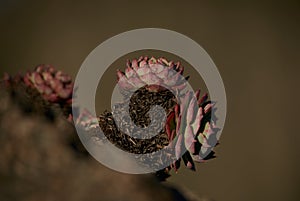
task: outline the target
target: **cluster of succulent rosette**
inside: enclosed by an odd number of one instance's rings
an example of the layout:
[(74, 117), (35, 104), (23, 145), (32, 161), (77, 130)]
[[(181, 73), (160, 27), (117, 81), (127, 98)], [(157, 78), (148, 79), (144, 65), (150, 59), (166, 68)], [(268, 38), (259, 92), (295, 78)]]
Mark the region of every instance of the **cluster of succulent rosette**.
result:
[(143, 56), (138, 59), (133, 59), (132, 61), (128, 61), (125, 72), (117, 70), (117, 74), (119, 89), (122, 94), (136, 90), (144, 86), (150, 92), (158, 92), (162, 90), (170, 90), (181, 97), (177, 102), (168, 109), (167, 119), (165, 127), (165, 133), (167, 134), (169, 142), (173, 144), (174, 149), (177, 160), (166, 169), (167, 173), (172, 167), (176, 172), (179, 167), (181, 159), (188, 168), (195, 170), (194, 161), (201, 162), (214, 157), (214, 153), (211, 149), (218, 143), (216, 137), (218, 130), (215, 124), (215, 116), (212, 102), (208, 100), (208, 95), (207, 93), (200, 97), (200, 90), (198, 90), (194, 93), (190, 91), (183, 91), (186, 87), (186, 82), (189, 77), (183, 78), (184, 67), (178, 62), (175, 63), (164, 58), (144, 57)]
[[(166, 124), (163, 131), (169, 143), (173, 145), (176, 159), (172, 164), (161, 171), (168, 172), (172, 169), (178, 170), (181, 159), (188, 168), (195, 170), (195, 166), (194, 162), (202, 162), (215, 156), (212, 149), (217, 143), (216, 135), (219, 130), (215, 127), (213, 104), (208, 98), (207, 93), (200, 97), (200, 89), (194, 93), (190, 91), (182, 92), (186, 87), (188, 77), (183, 77), (184, 67), (178, 62), (168, 61), (166, 58), (142, 57), (128, 61), (124, 72), (117, 70), (117, 78), (120, 91), (124, 96), (124, 100), (128, 101), (128, 95), (144, 86), (150, 93), (159, 93), (165, 90), (169, 90), (182, 98), (166, 108), (167, 114)], [(39, 65), (32, 72), (28, 72), (22, 76), (20, 75), (13, 77), (6, 74), (2, 81), (7, 86), (13, 86), (21, 83), (26, 88), (36, 90), (46, 102), (60, 105), (63, 108), (68, 108), (67, 118), (72, 118), (71, 110), (73, 86), (73, 83), (70, 76), (62, 72), (57, 70), (52, 65)], [(92, 129), (93, 125), (101, 122), (91, 116), (88, 111), (85, 111), (77, 120), (76, 124), (80, 124), (85, 127), (90, 126)]]

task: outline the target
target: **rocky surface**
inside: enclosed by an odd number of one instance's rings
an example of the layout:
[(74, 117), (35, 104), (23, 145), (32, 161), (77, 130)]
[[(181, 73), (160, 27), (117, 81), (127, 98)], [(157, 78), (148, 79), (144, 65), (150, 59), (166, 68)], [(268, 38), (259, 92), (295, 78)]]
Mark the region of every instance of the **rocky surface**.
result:
[(18, 91), (13, 96), (5, 91), (0, 90), (0, 145), (1, 149), (0, 160), (0, 200), (22, 200), (26, 201), (45, 200), (69, 200), (73, 201), (90, 200), (161, 200), (165, 201), (170, 200), (199, 200), (186, 193), (183, 194), (176, 189), (158, 181), (153, 175), (129, 175), (116, 172), (109, 169), (101, 165), (86, 153), (79, 140), (72, 124), (67, 121), (60, 112), (53, 107), (48, 107), (46, 113), (40, 113), (36, 112), (36, 103), (33, 104), (31, 99), (25, 94), (20, 95)]

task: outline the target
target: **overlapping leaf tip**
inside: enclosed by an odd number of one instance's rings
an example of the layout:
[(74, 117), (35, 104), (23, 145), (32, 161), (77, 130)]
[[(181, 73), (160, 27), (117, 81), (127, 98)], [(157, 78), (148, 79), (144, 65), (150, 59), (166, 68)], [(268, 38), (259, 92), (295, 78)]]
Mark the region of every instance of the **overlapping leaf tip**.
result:
[(153, 57), (142, 56), (138, 59), (128, 60), (126, 64), (126, 68), (124, 72), (117, 70), (117, 75), (118, 85), (122, 93), (123, 92), (134, 91), (144, 86), (146, 86), (148, 90), (156, 92), (167, 88), (171, 90), (180, 90), (186, 87), (186, 79), (182, 77), (184, 71), (184, 67), (178, 62), (169, 61), (165, 58), (161, 57), (157, 59)]

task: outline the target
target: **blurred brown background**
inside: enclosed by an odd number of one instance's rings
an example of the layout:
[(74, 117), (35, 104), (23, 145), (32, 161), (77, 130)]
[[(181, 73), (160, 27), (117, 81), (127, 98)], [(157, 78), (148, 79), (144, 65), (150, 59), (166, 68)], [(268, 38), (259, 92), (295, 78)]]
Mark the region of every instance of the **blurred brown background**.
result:
[[(223, 79), (227, 93), (228, 107), (227, 121), (221, 139), (221, 145), (216, 149), (218, 158), (197, 166), (197, 172), (191, 172), (181, 169), (177, 175), (173, 174), (168, 182), (187, 188), (196, 194), (213, 198), (218, 201), (259, 200), (300, 200), (300, 190), (299, 135), (297, 123), (299, 119), (299, 94), (297, 78), (300, 74), (300, 54), (299, 41), (300, 4), (296, 1), (284, 1), (280, 2), (262, 1), (150, 1), (36, 1), (6, 0), (0, 2), (1, 48), (0, 73), (7, 72), (11, 74), (29, 69), (40, 63), (49, 63), (69, 73), (75, 78), (77, 71), (88, 54), (99, 44), (113, 35), (132, 29), (148, 27), (157, 27), (169, 29), (185, 34), (200, 44), (212, 58), (217, 66)], [(107, 90), (97, 93), (103, 97), (103, 92), (109, 96), (112, 88), (111, 80), (115, 79), (113, 69), (102, 82), (109, 86)], [(109, 104), (104, 101), (96, 110), (109, 109)], [(119, 61), (115, 66), (123, 64), (125, 58)], [(193, 71), (188, 67), (186, 75)], [(198, 82), (195, 77), (192, 82)]]

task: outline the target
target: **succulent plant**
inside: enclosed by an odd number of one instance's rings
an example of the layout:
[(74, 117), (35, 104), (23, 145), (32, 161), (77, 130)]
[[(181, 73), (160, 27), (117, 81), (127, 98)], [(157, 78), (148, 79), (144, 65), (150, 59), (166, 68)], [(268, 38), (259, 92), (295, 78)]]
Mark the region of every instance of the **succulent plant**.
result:
[[(203, 162), (207, 159), (213, 157), (213, 153), (212, 148), (217, 144), (217, 140), (216, 135), (219, 128), (216, 128), (214, 120), (213, 105), (210, 101), (207, 101), (209, 95), (205, 94), (200, 98), (200, 90), (197, 90), (194, 98), (192, 92), (187, 92), (182, 100), (181, 105), (177, 104), (175, 105), (174, 110), (169, 113), (166, 124), (165, 129), (169, 140), (172, 141), (175, 151), (176, 158), (180, 159), (182, 155), (182, 159), (187, 167), (194, 170), (195, 168), (194, 161), (199, 162)], [(174, 163), (171, 167), (177, 171), (179, 160)], [(181, 154), (186, 150), (183, 155)]]
[(125, 73), (117, 69), (118, 86), (123, 94), (129, 91), (134, 91), (144, 86), (150, 91), (156, 92), (168, 88), (175, 91), (177, 89), (183, 89), (186, 85), (185, 80), (189, 78), (184, 79), (182, 76), (184, 69), (180, 62), (174, 63), (173, 61), (169, 61), (162, 57), (157, 59), (153, 57), (142, 56), (138, 59), (128, 60), (126, 66)]
[[(182, 160), (189, 169), (195, 170), (195, 166), (194, 162), (203, 162), (208, 159), (214, 157), (214, 153), (212, 149), (217, 143), (217, 139), (216, 135), (218, 131), (215, 125), (213, 107), (213, 103), (208, 100), (208, 93), (200, 97), (200, 90), (196, 91), (195, 95), (191, 92), (186, 92), (180, 95), (179, 101), (171, 94), (185, 88), (187, 78), (182, 77), (184, 69), (179, 62), (168, 61), (164, 58), (144, 57), (138, 59), (128, 60), (125, 72), (117, 71), (118, 84), (121, 91), (124, 96), (124, 102), (118, 105), (119, 111), (124, 110), (124, 104), (129, 104), (131, 118), (139, 125), (143, 127), (147, 126), (150, 122), (147, 113), (152, 106), (158, 104), (164, 108), (167, 114), (166, 125), (160, 134), (151, 139), (135, 139), (119, 131), (115, 124), (111, 113), (106, 112), (97, 119), (91, 115), (88, 111), (84, 110), (75, 123), (92, 130), (96, 128), (96, 124), (99, 124), (107, 138), (121, 148), (134, 153), (149, 153), (159, 150), (168, 144), (172, 145), (176, 158), (170, 166), (160, 171), (167, 173), (173, 168), (176, 172)], [(23, 76), (19, 75), (12, 77), (5, 73), (2, 83), (7, 87), (13, 87), (21, 85), (26, 90), (30, 89), (36, 92), (47, 102), (51, 104), (58, 104), (62, 109), (67, 108), (66, 116), (72, 119), (71, 110), (73, 83), (70, 76), (62, 72), (57, 70), (52, 65), (38, 65), (34, 71), (28, 72)], [(126, 98), (127, 93), (138, 91), (130, 100)], [(145, 146), (149, 150), (142, 150)]]
[[(184, 92), (183, 97), (180, 102), (175, 103), (171, 101), (165, 109), (168, 113), (165, 129), (169, 143), (173, 146), (177, 160), (163, 171), (168, 171), (173, 168), (176, 172), (180, 166), (181, 158), (187, 167), (193, 170), (195, 169), (194, 161), (201, 162), (214, 157), (214, 153), (212, 149), (217, 143), (217, 139), (216, 135), (218, 131), (215, 124), (215, 116), (212, 109), (213, 105), (208, 99), (208, 93), (200, 97), (200, 90), (197, 90), (194, 97), (192, 92)], [(175, 63), (164, 58), (142, 57), (127, 62), (127, 66), (125, 72), (117, 71), (118, 83), (121, 93), (125, 94), (132, 91), (139, 90), (144, 85), (149, 92), (158, 92), (169, 89), (176, 91), (184, 89), (186, 86), (185, 79), (182, 79), (184, 69), (179, 62)], [(145, 114), (148, 110), (149, 106), (144, 107), (143, 103), (148, 102), (146, 98), (140, 96), (143, 101), (130, 100), (132, 118), (137, 122), (144, 122)], [(149, 98), (154, 100), (156, 95), (152, 93)], [(168, 103), (168, 97), (163, 101)], [(153, 85), (153, 83), (159, 83), (159, 85)], [(141, 111), (141, 107), (147, 111)], [(144, 116), (138, 117), (141, 113)]]
[[(67, 117), (71, 118), (71, 107), (72, 101), (73, 83), (71, 77), (61, 71), (57, 70), (51, 65), (41, 64), (36, 67), (33, 71), (29, 71), (22, 75), (10, 76), (9, 74), (5, 74), (2, 80), (3, 86), (11, 90), (15, 93), (16, 90), (19, 91), (25, 90), (23, 93), (27, 93), (27, 96), (30, 97), (32, 102), (39, 101), (44, 102), (38, 104), (43, 105), (46, 107), (50, 107), (54, 104), (59, 105)], [(37, 94), (42, 98), (36, 101)]]
[(56, 70), (52, 65), (38, 65), (33, 72), (28, 72), (24, 75), (23, 80), (26, 85), (30, 87), (34, 88), (48, 101), (54, 103), (72, 104), (72, 97), (73, 85), (71, 77), (61, 71)]

